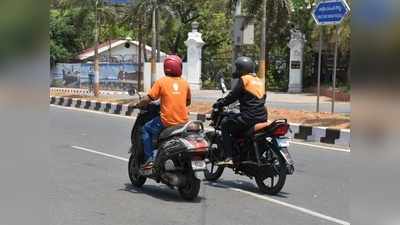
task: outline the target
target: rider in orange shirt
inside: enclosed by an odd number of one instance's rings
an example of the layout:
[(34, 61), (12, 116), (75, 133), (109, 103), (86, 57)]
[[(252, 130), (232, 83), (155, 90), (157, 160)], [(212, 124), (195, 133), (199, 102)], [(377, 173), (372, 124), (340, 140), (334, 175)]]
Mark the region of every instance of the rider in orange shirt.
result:
[(146, 97), (142, 101), (137, 104), (138, 107), (142, 107), (153, 101), (160, 99), (161, 108), (160, 113), (160, 117), (157, 117), (146, 123), (143, 128), (142, 138), (144, 145), (145, 158), (147, 159), (145, 166), (152, 166), (153, 160), (153, 150), (154, 150), (152, 141), (153, 137), (159, 135), (162, 129), (168, 127), (186, 123), (188, 120), (188, 114), (189, 114), (187, 106), (189, 106), (191, 102), (191, 91), (188, 82), (182, 78), (182, 61), (177, 55), (169, 55), (164, 61), (164, 72), (166, 76), (156, 81)]

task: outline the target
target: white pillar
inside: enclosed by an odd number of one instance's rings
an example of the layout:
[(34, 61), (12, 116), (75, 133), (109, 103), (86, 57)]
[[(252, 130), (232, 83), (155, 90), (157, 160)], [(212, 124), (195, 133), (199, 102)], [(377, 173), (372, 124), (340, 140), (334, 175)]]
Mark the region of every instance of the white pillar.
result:
[(302, 92), (303, 65), (303, 60), (304, 46), (305, 40), (304, 35), (299, 31), (294, 29), (292, 30), (291, 31), (291, 39), (289, 43), (288, 42), (288, 46), (290, 49), (290, 60), (289, 83), (288, 92), (293, 93), (298, 93)]
[(188, 49), (187, 52), (187, 70), (186, 70), (188, 74), (186, 74), (187, 78), (192, 90), (200, 90), (201, 86), (201, 65), (202, 47), (203, 47), (205, 43), (202, 39), (202, 34), (198, 32), (198, 28), (199, 24), (197, 22), (193, 22), (192, 25), (192, 31), (188, 33), (188, 39), (184, 42)]

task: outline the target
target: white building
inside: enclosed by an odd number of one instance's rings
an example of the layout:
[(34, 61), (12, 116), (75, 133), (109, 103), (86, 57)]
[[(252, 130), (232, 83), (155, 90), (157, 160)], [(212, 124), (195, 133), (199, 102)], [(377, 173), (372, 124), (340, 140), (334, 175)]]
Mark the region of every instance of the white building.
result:
[[(100, 44), (98, 50), (100, 57), (100, 62), (123, 63), (138, 63), (138, 48), (139, 44), (138, 41), (133, 41), (130, 37), (125, 39), (120, 39), (108, 41)], [(76, 57), (83, 62), (87, 62), (94, 61), (94, 57), (95, 53), (94, 48), (90, 48), (85, 50), (80, 54)], [(146, 45), (146, 53), (148, 59), (144, 60), (144, 54), (142, 50), (142, 62), (148, 61), (151, 57), (152, 46)], [(165, 52), (160, 52), (161, 62), (166, 56)]]

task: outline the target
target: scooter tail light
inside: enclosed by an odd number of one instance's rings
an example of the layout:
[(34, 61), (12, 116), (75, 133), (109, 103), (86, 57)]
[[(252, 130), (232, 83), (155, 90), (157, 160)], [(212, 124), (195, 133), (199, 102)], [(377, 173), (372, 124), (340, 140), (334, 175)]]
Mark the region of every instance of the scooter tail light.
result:
[(208, 143), (205, 139), (199, 138), (184, 138), (180, 140), (186, 145), (187, 149), (191, 150), (200, 151), (207, 151), (208, 147), (209, 147)]
[(207, 149), (208, 147), (208, 142), (206, 140), (202, 139), (198, 139), (196, 140), (192, 140), (190, 141), (193, 145), (195, 149)]

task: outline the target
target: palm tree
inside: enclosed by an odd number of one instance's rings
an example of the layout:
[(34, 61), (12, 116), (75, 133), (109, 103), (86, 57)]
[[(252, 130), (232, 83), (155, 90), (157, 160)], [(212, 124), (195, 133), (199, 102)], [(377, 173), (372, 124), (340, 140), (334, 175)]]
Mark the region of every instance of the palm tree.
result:
[(106, 38), (109, 46), (108, 51), (108, 62), (112, 61), (111, 60), (111, 49), (112, 39), (117, 38), (119, 38), (118, 31), (117, 31), (120, 24), (119, 25), (120, 17), (117, 8), (113, 7), (105, 6), (100, 9), (100, 15), (102, 15), (103, 26), (102, 27), (103, 35), (99, 35), (102, 36), (104, 35), (105, 40)]

